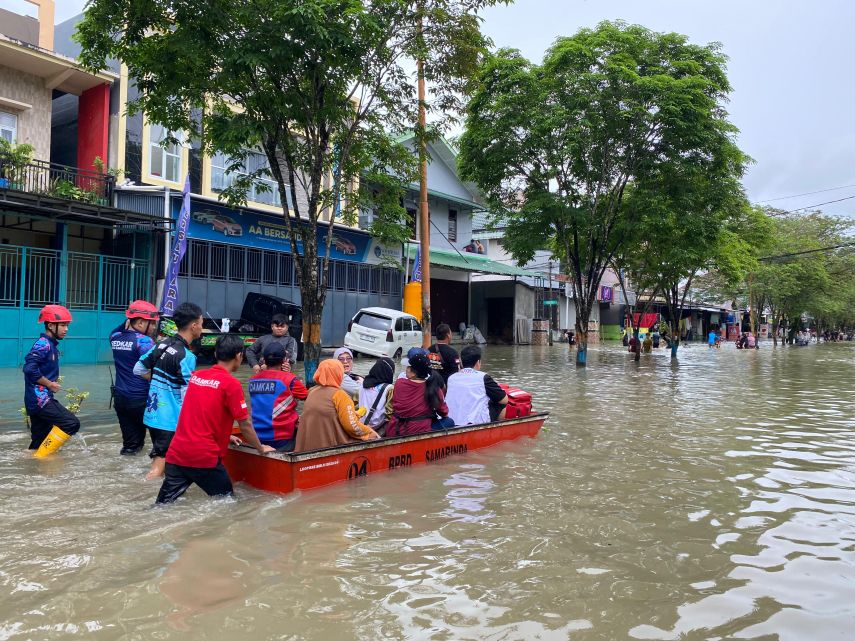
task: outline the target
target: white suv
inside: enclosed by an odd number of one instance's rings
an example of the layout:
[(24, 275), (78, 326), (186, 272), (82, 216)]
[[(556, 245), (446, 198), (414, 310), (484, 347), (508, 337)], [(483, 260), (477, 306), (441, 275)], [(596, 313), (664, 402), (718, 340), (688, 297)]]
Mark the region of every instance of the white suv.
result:
[(354, 354), (361, 353), (378, 357), (388, 357), (399, 358), (411, 348), (422, 346), (422, 327), (415, 317), (397, 310), (378, 307), (369, 307), (359, 310), (350, 322), (344, 340), (344, 345), (352, 350)]

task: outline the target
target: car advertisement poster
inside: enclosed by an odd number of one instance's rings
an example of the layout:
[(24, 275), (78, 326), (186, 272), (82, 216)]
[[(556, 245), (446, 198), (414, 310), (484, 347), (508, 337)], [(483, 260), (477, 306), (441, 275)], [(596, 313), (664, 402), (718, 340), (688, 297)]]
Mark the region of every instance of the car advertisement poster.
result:
[[(244, 210), (236, 210), (213, 202), (193, 200), (191, 204), (191, 216), (189, 231), (190, 238), (271, 250), (291, 252), (291, 246), (285, 222), (278, 220), (273, 216), (267, 216)], [(402, 260), (402, 248), (382, 245), (366, 233), (341, 227), (335, 227), (331, 247), (331, 259), (363, 263), (378, 264)], [(319, 255), (324, 257), (327, 228), (323, 227), (319, 229)], [(172, 200), (172, 216), (177, 219), (180, 208), (180, 200)], [(298, 242), (297, 251), (302, 254), (302, 244)]]

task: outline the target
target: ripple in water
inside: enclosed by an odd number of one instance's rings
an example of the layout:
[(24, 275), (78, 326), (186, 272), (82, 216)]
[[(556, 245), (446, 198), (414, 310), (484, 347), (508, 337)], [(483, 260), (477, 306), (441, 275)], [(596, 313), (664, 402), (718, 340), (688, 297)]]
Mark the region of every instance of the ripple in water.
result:
[[(662, 350), (636, 364), (617, 347), (591, 350), (589, 370), (577, 371), (565, 347), (486, 348), (484, 365), (496, 378), (533, 391), (537, 407), (553, 413), (540, 437), (322, 490), (280, 498), (240, 486), (238, 501), (210, 501), (196, 490), (170, 509), (151, 508), (157, 487), (141, 479), (147, 460), (118, 457), (119, 433), (98, 391), (84, 414), (85, 434), (52, 459), (36, 462), (21, 451), (27, 442), (16, 418), (4, 412), (5, 433), (0, 434), (0, 511), (4, 526), (0, 639), (431, 639), (774, 639), (801, 641), (850, 637), (855, 618), (855, 406), (852, 346), (834, 345), (746, 352), (689, 346), (676, 367)], [(76, 376), (99, 388), (107, 373), (103, 368), (68, 368), (69, 385)]]

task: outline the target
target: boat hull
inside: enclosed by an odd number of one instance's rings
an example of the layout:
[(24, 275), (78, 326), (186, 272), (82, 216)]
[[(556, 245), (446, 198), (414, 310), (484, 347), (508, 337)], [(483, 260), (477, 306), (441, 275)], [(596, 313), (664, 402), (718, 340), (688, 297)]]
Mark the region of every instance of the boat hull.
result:
[(297, 454), (271, 454), (263, 456), (247, 446), (229, 447), (224, 463), (233, 481), (246, 483), (261, 490), (280, 493), (317, 488), (389, 470), (421, 464), (430, 464), (506, 441), (536, 436), (549, 414), (540, 413), (500, 422), (469, 426), (411, 436), (397, 437)]

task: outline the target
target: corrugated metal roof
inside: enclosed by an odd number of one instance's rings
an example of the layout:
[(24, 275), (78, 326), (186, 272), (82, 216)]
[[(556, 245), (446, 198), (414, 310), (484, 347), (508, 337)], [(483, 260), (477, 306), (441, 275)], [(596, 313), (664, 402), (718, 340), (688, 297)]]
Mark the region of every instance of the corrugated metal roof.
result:
[[(485, 273), (510, 276), (520, 276), (541, 277), (541, 273), (494, 261), (483, 255), (467, 253), (460, 254), (456, 252), (436, 249), (430, 249), (430, 261), (432, 265), (472, 272)], [(407, 253), (411, 260), (415, 258), (417, 244), (411, 242), (407, 247)]]

